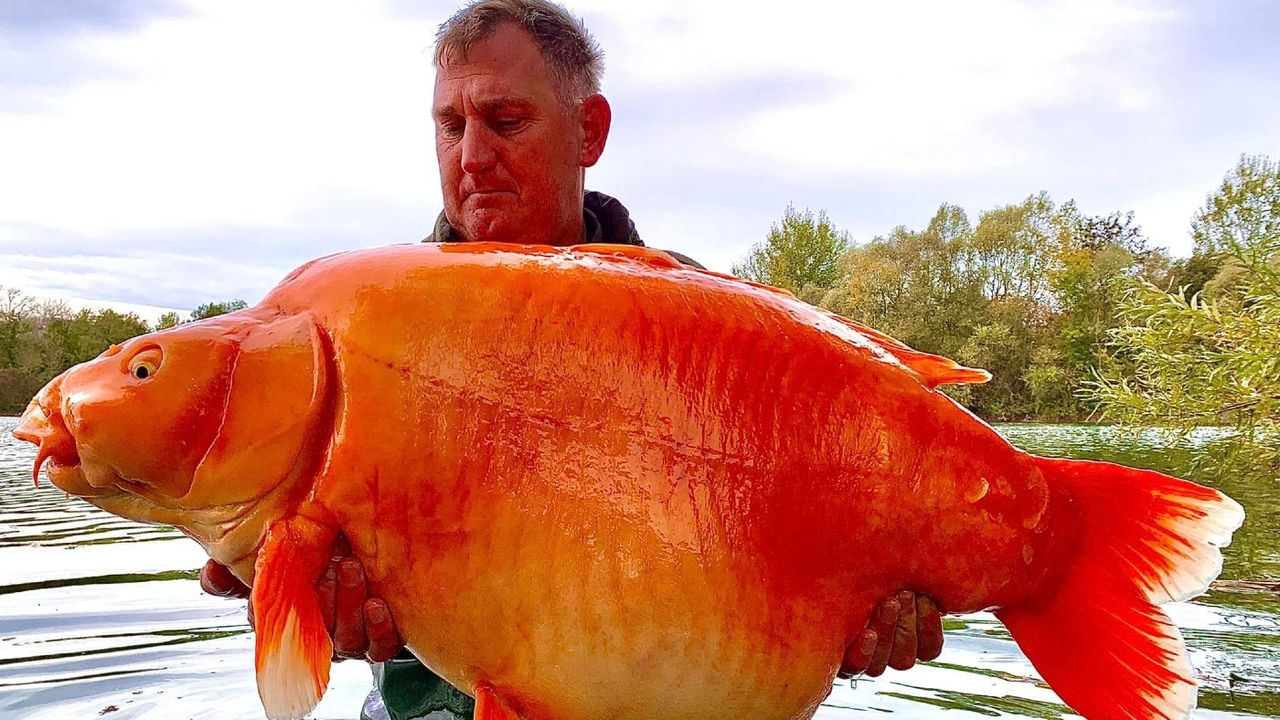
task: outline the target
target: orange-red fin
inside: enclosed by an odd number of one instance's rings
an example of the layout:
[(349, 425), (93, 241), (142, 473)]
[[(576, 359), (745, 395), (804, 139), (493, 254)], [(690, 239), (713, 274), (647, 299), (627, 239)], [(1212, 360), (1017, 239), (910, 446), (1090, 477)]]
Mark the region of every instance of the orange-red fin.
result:
[(571, 251), (576, 254), (587, 253), (615, 257), (620, 257), (641, 262), (650, 266), (671, 269), (678, 269), (684, 267), (679, 261), (666, 252), (642, 246), (615, 244), (593, 243), (573, 246)]
[(255, 619), (255, 665), (259, 695), (268, 718), (272, 720), (293, 720), (302, 718), (316, 706), (327, 688), (333, 647), (316, 597), (315, 584), (333, 537), (301, 517), (272, 524), (257, 560), (251, 598)]
[(476, 703), (473, 718), (477, 720), (520, 720), (519, 716), (502, 701), (491, 686), (484, 684), (476, 686), (475, 693)]
[(1067, 486), (1078, 515), (1079, 537), (1066, 571), (1051, 593), (1029, 604), (1001, 609), (995, 612), (1042, 676), (1067, 704), (1085, 717), (1141, 720), (1186, 718), (1195, 706), (1196, 686), (1182, 636), (1158, 604), (1184, 599), (1203, 592), (1222, 569), (1221, 552), (1244, 518), (1242, 507), (1217, 491), (1158, 473), (1098, 462), (1036, 458), (1039, 469), (1055, 483)]
[(831, 314), (834, 319), (854, 330), (892, 355), (917, 375), (925, 385), (932, 389), (945, 385), (962, 384), (978, 384), (988, 382), (992, 376), (985, 370), (965, 367), (948, 358), (915, 350), (900, 341), (861, 323), (842, 316)]

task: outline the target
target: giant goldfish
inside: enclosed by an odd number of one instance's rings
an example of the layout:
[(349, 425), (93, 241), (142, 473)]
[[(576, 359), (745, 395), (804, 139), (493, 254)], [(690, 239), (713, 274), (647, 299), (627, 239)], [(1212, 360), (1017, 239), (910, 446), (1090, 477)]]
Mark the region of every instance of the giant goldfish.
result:
[(313, 708), (326, 688), (332, 650), (313, 587), (340, 532), (366, 570), (370, 593), (385, 599), (409, 648), (431, 669), (477, 698), (477, 718), (492, 719), (727, 718), (774, 720), (810, 717), (828, 693), (846, 650), (866, 625), (877, 600), (903, 587), (928, 594), (949, 614), (991, 609), (1063, 701), (1088, 718), (1179, 718), (1194, 706), (1196, 687), (1181, 634), (1157, 605), (1201, 593), (1221, 569), (1220, 548), (1243, 520), (1241, 507), (1217, 491), (1158, 473), (1105, 463), (1041, 458), (1022, 452), (937, 389), (943, 384), (981, 382), (989, 375), (923, 352), (770, 288), (680, 265), (663, 252), (616, 246), (562, 248), (463, 244), (394, 246), (329, 256), (298, 268), (253, 308), (131, 339), (54, 379), (33, 400), (14, 434), (40, 445), (37, 457), (57, 487), (126, 518), (176, 525), (252, 587), (258, 687), (270, 718), (299, 718)]

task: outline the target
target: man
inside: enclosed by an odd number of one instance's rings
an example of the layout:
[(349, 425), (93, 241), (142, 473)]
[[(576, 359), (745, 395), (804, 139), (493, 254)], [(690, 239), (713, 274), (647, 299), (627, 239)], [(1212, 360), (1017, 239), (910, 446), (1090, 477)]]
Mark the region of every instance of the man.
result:
[[(643, 245), (623, 204), (603, 194), (585, 191), (585, 169), (596, 164), (604, 150), (611, 123), (611, 108), (599, 91), (603, 55), (583, 26), (562, 8), (544, 0), (479, 0), (462, 9), (443, 25), (438, 36), (433, 110), (437, 156), (445, 207), (428, 242), (492, 241), (562, 245), (596, 242)], [(340, 539), (327, 573), (317, 584), (338, 657), (364, 657), (377, 663), (378, 692), (371, 696), (364, 715), (370, 718), (470, 718), (471, 701), (407, 655), (391, 659), (403, 649), (384, 601), (367, 597), (361, 567)], [(881, 603), (867, 628), (847, 649), (840, 673), (878, 675), (887, 667), (909, 669), (917, 659), (932, 660), (942, 649), (941, 617), (931, 600), (904, 591)], [(212, 560), (200, 574), (205, 591), (222, 595), (243, 595), (247, 590)], [(677, 253), (671, 253), (686, 264), (698, 264)]]

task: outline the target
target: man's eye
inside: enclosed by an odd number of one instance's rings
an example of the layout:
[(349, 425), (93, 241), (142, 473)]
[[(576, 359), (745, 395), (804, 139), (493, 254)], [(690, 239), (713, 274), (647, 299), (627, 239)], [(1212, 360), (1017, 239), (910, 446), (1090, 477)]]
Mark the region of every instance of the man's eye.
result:
[(440, 134), (446, 137), (456, 137), (461, 135), (465, 127), (464, 123), (450, 121), (452, 122), (443, 122), (439, 124), (439, 130)]
[(498, 118), (493, 121), (494, 128), (502, 132), (513, 132), (522, 128), (526, 122), (524, 118)]

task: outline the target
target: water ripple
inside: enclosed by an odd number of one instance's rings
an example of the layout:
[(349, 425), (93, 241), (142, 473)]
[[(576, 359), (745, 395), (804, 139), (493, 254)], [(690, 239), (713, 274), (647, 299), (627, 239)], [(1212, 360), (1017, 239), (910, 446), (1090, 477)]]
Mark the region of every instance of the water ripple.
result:
[[(204, 557), (198, 547), (171, 528), (142, 525), (111, 516), (46, 486), (32, 487), (30, 472), (35, 452), (8, 436), (14, 419), (0, 418), (0, 566), (6, 569), (0, 589), (0, 718), (51, 718), (261, 718), (252, 671), (252, 639), (241, 602), (210, 597), (200, 592), (194, 576)], [(1280, 603), (1268, 582), (1280, 574), (1273, 538), (1280, 532), (1280, 503), (1274, 483), (1238, 479), (1226, 490), (1244, 503), (1251, 517), (1227, 552), (1224, 578), (1234, 581), (1195, 601), (1170, 607), (1171, 615), (1184, 630), (1202, 686), (1196, 718), (1245, 718), (1280, 715)], [(837, 682), (818, 720), (846, 720), (875, 712), (910, 718), (1074, 718), (1037, 675), (993, 616), (982, 613), (946, 620), (947, 641), (942, 661), (874, 679)], [(1168, 471), (1182, 454), (1213, 438), (1212, 429), (1162, 446), (1160, 438), (1141, 438), (1136, 446), (1107, 427), (1012, 425), (1000, 428), (1022, 445), (1042, 454), (1098, 457)], [(371, 682), (367, 669), (358, 662), (335, 665), (331, 688), (314, 717), (354, 718)]]

